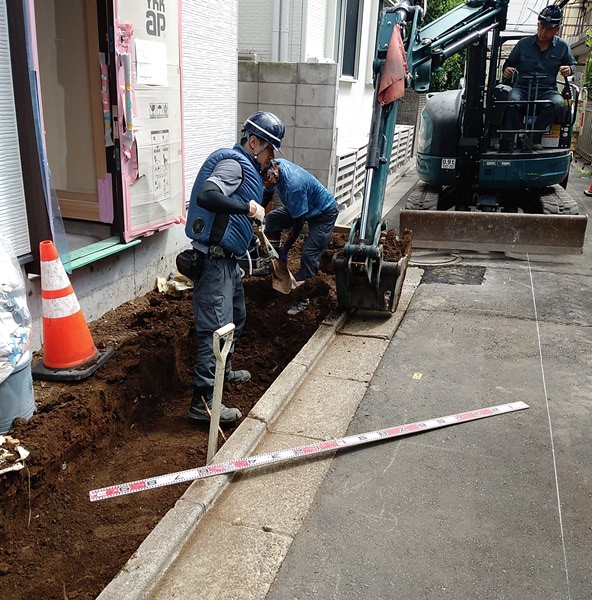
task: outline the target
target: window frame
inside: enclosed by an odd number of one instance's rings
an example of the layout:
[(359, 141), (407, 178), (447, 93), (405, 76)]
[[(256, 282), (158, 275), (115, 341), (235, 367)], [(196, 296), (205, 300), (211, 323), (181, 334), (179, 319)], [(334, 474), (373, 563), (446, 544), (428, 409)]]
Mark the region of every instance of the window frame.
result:
[[(333, 11), (333, 28), (329, 32), (326, 46), (327, 52), (340, 66), (340, 80), (356, 81), (359, 77), (364, 5), (364, 0), (332, 0), (328, 5), (329, 9)], [(348, 51), (347, 66), (345, 62), (346, 54), (345, 50), (351, 43), (354, 38), (354, 26), (355, 28), (355, 37), (353, 54), (350, 58)], [(357, 4), (357, 10), (347, 13), (353, 4)], [(355, 19), (355, 23), (351, 19)]]

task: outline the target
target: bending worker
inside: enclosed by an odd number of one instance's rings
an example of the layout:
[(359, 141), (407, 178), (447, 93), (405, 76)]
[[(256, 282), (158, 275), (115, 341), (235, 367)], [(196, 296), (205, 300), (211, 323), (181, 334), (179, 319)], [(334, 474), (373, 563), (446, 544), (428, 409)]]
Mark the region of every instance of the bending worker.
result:
[[(554, 4), (544, 8), (539, 15), (536, 34), (522, 39), (517, 42), (503, 66), (503, 77), (509, 81), (518, 76), (509, 97), (509, 101), (544, 100), (552, 101), (552, 105), (546, 104), (536, 110), (537, 117), (533, 128), (540, 131), (533, 133), (532, 141), (534, 150), (541, 150), (543, 130), (547, 130), (555, 121), (560, 122), (563, 114), (564, 101), (557, 89), (557, 75), (567, 77), (573, 74), (577, 62), (568, 44), (557, 36), (562, 18), (562, 9)], [(522, 129), (519, 105), (509, 105), (504, 122), (504, 129)], [(502, 142), (506, 147), (500, 149), (507, 150), (510, 144), (508, 134), (502, 134)], [(538, 82), (538, 92), (536, 97), (529, 97), (529, 87), (533, 96)]]
[[(272, 162), (264, 177), (265, 191), (262, 204), (266, 207), (276, 192), (283, 205), (270, 211), (265, 218), (265, 235), (273, 246), (277, 248), (281, 261), (288, 262), (288, 252), (300, 235), (305, 222), (308, 224), (308, 234), (301, 251), (300, 268), (294, 277), (296, 281), (301, 283), (305, 280), (314, 277), (318, 270), (323, 252), (328, 247), (339, 211), (334, 197), (314, 176), (301, 167), (285, 159), (279, 159)], [(286, 239), (281, 243), (282, 230), (289, 230)], [(264, 275), (270, 273), (262, 271), (257, 275)]]
[[(263, 191), (262, 171), (269, 166), (284, 137), (285, 126), (277, 116), (268, 112), (256, 112), (244, 122), (241, 141), (232, 148), (216, 150), (206, 159), (197, 176), (192, 190), (185, 231), (193, 247), (199, 252), (200, 274), (194, 279), (193, 306), (196, 332), (199, 344), (194, 370), (193, 395), (188, 415), (191, 419), (208, 421), (212, 404), (216, 361), (213, 349), (213, 332), (229, 323), (234, 323), (235, 327), (232, 345), (227, 356), (225, 381), (231, 383), (244, 383), (252, 377), (247, 370), (232, 370), (231, 359), (235, 344), (243, 329), (246, 316), (245, 298), (240, 266), (236, 260), (246, 255), (254, 235), (251, 219), (263, 221), (264, 209), (260, 203)], [(220, 423), (233, 423), (242, 417), (239, 409), (221, 406)]]

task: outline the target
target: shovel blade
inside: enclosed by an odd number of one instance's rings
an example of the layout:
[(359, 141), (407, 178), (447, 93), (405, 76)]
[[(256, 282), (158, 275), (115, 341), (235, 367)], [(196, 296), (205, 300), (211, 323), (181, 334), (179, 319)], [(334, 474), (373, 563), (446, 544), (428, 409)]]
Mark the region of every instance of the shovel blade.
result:
[(284, 294), (288, 294), (297, 287), (296, 281), (285, 263), (278, 259), (274, 258), (271, 259), (272, 285), (273, 289)]

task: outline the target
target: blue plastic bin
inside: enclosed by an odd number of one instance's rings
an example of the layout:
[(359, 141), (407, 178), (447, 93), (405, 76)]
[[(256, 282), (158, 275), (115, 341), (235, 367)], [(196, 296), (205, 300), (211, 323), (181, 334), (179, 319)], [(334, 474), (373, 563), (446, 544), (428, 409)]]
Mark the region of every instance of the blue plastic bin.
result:
[(32, 381), (31, 366), (31, 357), (21, 365), (3, 381), (0, 384), (0, 434), (8, 433), (11, 430), (14, 419), (20, 417), (28, 419), (32, 416), (35, 410), (35, 405)]

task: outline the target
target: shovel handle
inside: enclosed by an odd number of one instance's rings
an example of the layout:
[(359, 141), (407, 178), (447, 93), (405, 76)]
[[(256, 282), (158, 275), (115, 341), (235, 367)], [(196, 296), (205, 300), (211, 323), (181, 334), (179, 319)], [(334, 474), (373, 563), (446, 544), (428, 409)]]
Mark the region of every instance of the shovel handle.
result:
[[(217, 447), (217, 440), (219, 425), (226, 359), (232, 344), (235, 326), (232, 322), (218, 329), (213, 334), (213, 348), (216, 359), (214, 386), (212, 401), (212, 408), (210, 418), (210, 423), (206, 463), (209, 464), (216, 453)], [(220, 340), (225, 340), (221, 349), (220, 345)]]
[(279, 255), (278, 254), (269, 241), (267, 237), (266, 237), (260, 224), (257, 224), (255, 228), (256, 230), (256, 234), (260, 242), (263, 249), (264, 255), (273, 258), (278, 259)]

